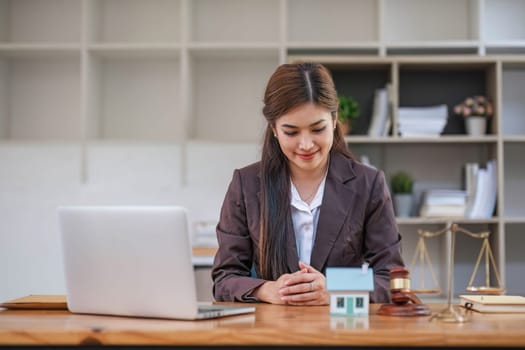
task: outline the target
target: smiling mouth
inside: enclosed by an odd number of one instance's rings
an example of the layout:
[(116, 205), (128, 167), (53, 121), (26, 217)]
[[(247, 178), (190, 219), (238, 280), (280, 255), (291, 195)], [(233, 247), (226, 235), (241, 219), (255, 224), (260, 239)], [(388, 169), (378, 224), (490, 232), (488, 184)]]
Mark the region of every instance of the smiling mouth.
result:
[(299, 154), (298, 152), (297, 156), (302, 159), (305, 160), (309, 160), (313, 158), (317, 152), (318, 151), (306, 154)]

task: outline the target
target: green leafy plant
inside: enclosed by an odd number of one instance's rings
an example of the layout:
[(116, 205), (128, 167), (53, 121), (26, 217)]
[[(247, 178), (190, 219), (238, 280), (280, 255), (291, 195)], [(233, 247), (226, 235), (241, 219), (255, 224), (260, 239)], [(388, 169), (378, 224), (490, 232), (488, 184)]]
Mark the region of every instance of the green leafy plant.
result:
[(351, 121), (355, 120), (359, 117), (360, 111), (359, 105), (357, 101), (351, 96), (344, 96), (342, 95), (338, 97), (339, 101), (339, 106), (338, 117), (339, 121), (343, 122), (347, 122), (351, 123)]
[(392, 192), (395, 194), (408, 193), (412, 193), (413, 187), (413, 179), (408, 173), (404, 172), (398, 172), (392, 176), (391, 181)]

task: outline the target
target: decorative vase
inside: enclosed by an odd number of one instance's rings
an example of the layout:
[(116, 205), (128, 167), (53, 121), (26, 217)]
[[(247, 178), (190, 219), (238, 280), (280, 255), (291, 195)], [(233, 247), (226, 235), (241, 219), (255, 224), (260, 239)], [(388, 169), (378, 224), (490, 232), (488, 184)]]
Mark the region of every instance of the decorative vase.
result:
[(399, 193), (394, 195), (394, 206), (395, 212), (397, 217), (410, 217), (411, 213), (412, 205), (412, 194), (410, 193)]
[(467, 134), (471, 136), (481, 136), (486, 134), (486, 128), (487, 118), (486, 118), (482, 116), (470, 116), (466, 118), (465, 123)]

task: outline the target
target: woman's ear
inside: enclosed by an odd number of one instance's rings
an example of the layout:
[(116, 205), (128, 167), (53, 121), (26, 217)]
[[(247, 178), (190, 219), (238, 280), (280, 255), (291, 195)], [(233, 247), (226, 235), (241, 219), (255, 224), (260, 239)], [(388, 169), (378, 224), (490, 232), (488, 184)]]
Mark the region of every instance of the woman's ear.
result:
[(270, 126), (273, 133), (273, 136), (276, 137), (277, 137), (277, 131), (275, 127), (276, 126)]

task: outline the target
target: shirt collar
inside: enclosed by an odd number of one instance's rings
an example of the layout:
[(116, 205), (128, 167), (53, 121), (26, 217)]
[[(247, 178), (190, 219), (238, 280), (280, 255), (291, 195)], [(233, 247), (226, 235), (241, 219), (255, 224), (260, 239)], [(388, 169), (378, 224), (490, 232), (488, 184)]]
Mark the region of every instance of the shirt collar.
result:
[(327, 174), (326, 172), (319, 186), (315, 195), (310, 204), (307, 203), (302, 200), (295, 186), (292, 181), (290, 181), (291, 185), (291, 205), (300, 210), (306, 210), (311, 211), (315, 209), (320, 206), (321, 206), (323, 198), (326, 179)]

